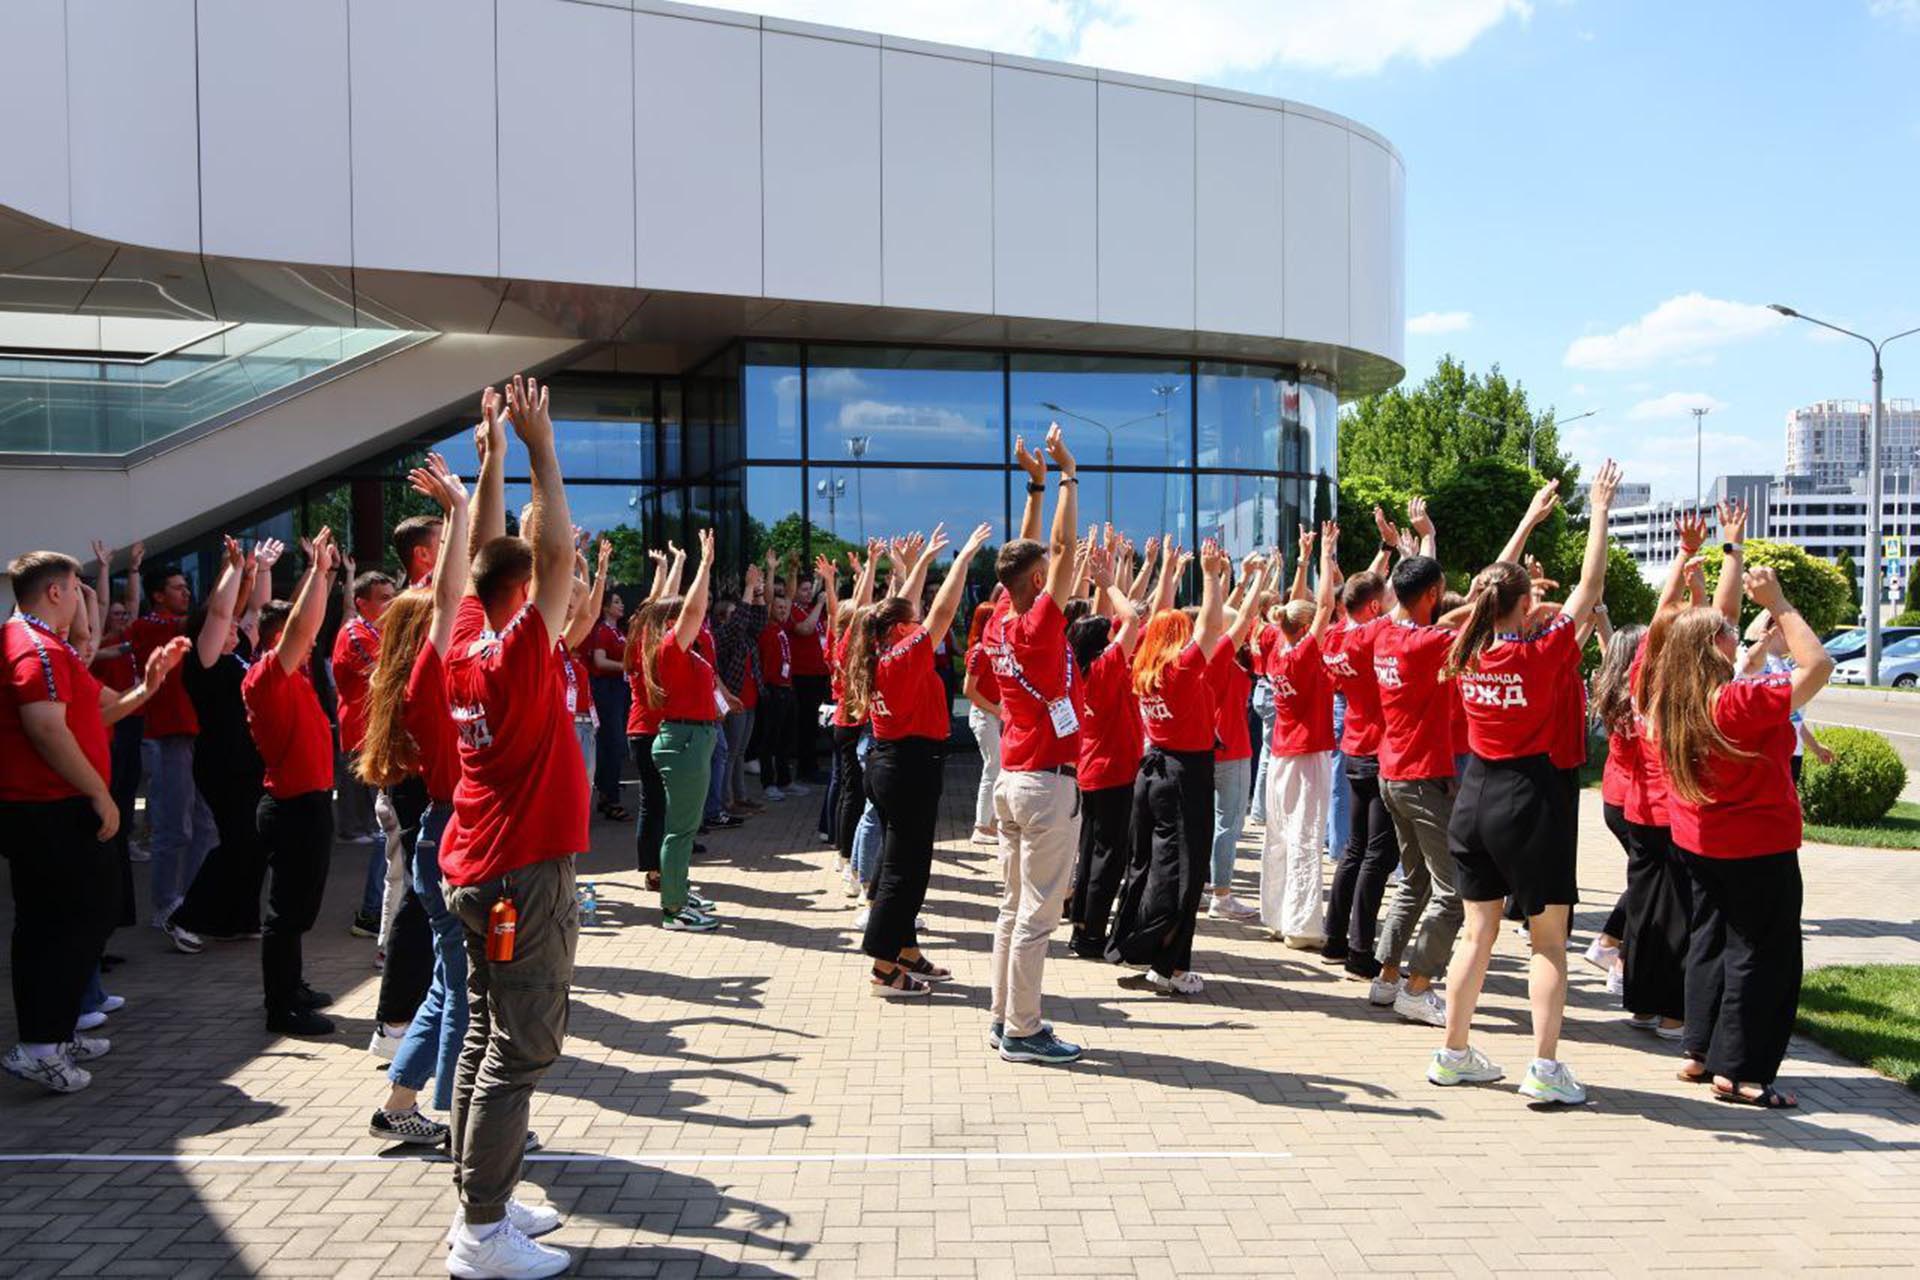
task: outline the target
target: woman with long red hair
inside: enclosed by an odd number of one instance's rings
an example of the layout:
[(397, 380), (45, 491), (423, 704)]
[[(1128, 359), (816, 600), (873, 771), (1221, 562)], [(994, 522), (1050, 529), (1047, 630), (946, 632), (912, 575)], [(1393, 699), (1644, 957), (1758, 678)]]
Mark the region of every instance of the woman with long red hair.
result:
[(1191, 952), (1198, 908), (1211, 857), (1216, 709), (1215, 679), (1209, 667), (1226, 635), (1224, 604), (1228, 557), (1210, 540), (1201, 553), (1203, 594), (1197, 618), (1169, 607), (1183, 556), (1170, 549), (1164, 564), (1156, 605), (1133, 659), (1133, 687), (1140, 704), (1148, 744), (1134, 788), (1132, 823), (1133, 857), (1107, 947), (1107, 957), (1114, 962), (1149, 966), (1145, 981), (1160, 991), (1196, 995), (1205, 985), (1191, 970)]

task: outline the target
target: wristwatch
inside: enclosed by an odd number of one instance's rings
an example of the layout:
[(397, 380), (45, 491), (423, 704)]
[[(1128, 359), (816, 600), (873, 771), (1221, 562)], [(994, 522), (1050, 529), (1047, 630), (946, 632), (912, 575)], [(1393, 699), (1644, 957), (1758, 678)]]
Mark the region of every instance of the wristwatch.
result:
[(1036, 483), (1029, 481), (1026, 487), (1029, 494), (1041, 494), (1045, 492), (1046, 486), (1042, 483)]
[(1743, 554), (1743, 542), (1724, 541), (1722, 545), (1722, 550), (1724, 555)]

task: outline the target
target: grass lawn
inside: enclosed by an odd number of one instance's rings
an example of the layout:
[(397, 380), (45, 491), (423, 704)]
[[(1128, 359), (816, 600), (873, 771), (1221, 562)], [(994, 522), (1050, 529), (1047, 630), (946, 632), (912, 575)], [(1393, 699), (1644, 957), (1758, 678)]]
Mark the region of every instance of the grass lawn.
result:
[(1840, 1054), (1920, 1091), (1920, 966), (1869, 965), (1865, 966), (1835, 966), (1814, 970), (1806, 975), (1800, 1001), (1797, 1029)]
[(1897, 801), (1891, 811), (1876, 823), (1866, 826), (1830, 826), (1809, 822), (1805, 824), (1804, 840), (1810, 842), (1898, 849), (1920, 849), (1920, 803)]

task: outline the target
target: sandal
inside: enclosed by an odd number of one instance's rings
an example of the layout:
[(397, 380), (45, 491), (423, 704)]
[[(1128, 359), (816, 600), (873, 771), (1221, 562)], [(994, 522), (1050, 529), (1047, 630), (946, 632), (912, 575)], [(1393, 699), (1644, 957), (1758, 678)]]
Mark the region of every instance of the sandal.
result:
[(882, 971), (876, 964), (871, 971), (869, 993), (877, 998), (896, 999), (923, 997), (930, 995), (931, 989), (927, 984), (918, 980), (901, 967), (896, 967), (890, 971)]
[(1712, 1084), (1713, 1074), (1707, 1070), (1703, 1060), (1689, 1056), (1682, 1059), (1687, 1065), (1675, 1073), (1676, 1079), (1688, 1084)]
[(646, 873), (645, 884), (646, 891), (657, 892), (661, 889), (661, 874), (655, 871)]
[(1736, 1083), (1733, 1089), (1723, 1089), (1715, 1083), (1712, 1089), (1713, 1095), (1718, 1101), (1770, 1110), (1794, 1109), (1799, 1105), (1796, 1095), (1782, 1093), (1770, 1085), (1758, 1086), (1759, 1092), (1755, 1094), (1748, 1094)]
[(599, 811), (603, 817), (616, 822), (626, 823), (633, 820), (633, 815), (618, 803), (603, 804)]
[(896, 959), (897, 970), (904, 970), (923, 982), (931, 983), (950, 981), (953, 976), (952, 971), (932, 963), (923, 955), (909, 961), (903, 957)]

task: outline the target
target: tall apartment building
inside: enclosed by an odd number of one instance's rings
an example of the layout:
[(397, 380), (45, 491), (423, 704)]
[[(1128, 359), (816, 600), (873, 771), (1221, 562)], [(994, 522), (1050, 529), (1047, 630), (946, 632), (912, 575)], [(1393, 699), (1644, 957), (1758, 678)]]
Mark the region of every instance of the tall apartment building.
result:
[[(1871, 405), (1866, 401), (1829, 399), (1791, 411), (1786, 418), (1786, 477), (1803, 477), (1818, 488), (1844, 490), (1853, 479), (1867, 474)], [(1920, 410), (1912, 399), (1885, 401), (1881, 451), (1882, 468), (1888, 472), (1912, 470), (1920, 461)]]

